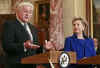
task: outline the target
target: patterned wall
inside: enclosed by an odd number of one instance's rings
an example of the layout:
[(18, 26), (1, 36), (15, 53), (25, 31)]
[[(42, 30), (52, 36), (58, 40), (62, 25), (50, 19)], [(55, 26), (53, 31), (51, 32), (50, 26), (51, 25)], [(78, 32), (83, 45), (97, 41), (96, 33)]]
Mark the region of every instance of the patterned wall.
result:
[(50, 39), (54, 44), (56, 48), (56, 50), (59, 50), (63, 48), (64, 44), (64, 37), (63, 24), (63, 16), (62, 12), (63, 14), (62, 10), (63, 8), (62, 7), (63, 3), (62, 0), (50, 0)]
[(10, 14), (11, 12), (11, 7), (10, 9), (11, 5), (11, 0), (0, 0), (0, 14)]

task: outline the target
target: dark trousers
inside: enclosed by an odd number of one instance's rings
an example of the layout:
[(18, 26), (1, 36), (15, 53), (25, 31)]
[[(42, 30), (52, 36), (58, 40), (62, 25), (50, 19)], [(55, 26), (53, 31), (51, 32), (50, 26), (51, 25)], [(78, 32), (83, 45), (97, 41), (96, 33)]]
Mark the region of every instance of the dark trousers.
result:
[(30, 64), (6, 64), (5, 68), (36, 68), (36, 65)]
[(87, 64), (72, 64), (67, 67), (68, 68), (94, 68), (93, 65)]

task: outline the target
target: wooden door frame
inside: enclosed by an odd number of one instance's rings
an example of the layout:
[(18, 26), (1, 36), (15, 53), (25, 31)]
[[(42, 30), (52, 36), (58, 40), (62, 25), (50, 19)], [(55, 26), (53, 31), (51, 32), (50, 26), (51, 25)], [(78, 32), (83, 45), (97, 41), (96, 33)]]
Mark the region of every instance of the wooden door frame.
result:
[(89, 26), (89, 30), (88, 33), (89, 37), (93, 37), (93, 0), (86, 0), (86, 18), (89, 25), (87, 26)]

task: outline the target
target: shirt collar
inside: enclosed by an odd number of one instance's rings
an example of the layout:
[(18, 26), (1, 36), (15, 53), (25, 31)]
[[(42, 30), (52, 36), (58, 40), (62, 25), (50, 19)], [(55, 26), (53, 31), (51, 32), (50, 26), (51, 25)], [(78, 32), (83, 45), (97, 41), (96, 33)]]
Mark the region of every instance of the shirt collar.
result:
[(19, 16), (16, 16), (17, 20), (24, 26), (24, 22), (21, 21), (18, 17)]

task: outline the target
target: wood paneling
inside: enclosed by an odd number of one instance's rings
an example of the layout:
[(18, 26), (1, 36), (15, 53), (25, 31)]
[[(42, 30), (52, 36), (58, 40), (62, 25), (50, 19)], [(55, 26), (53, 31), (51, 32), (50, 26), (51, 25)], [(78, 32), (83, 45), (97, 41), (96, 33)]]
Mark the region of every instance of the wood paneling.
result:
[(34, 23), (33, 23), (37, 28), (39, 32), (38, 34), (39, 38), (40, 45), (43, 45), (46, 39), (47, 41), (49, 38), (49, 19), (50, 15), (48, 14), (50, 14), (49, 7), (50, 3), (49, 0), (38, 0), (40, 1), (35, 1), (34, 4), (35, 8), (34, 15)]
[(0, 14), (11, 14), (11, 0), (0, 0)]
[(91, 26), (92, 28), (91, 23), (92, 25), (91, 20), (91, 1), (93, 0), (86, 0), (86, 17), (88, 23), (89, 23), (88, 27), (89, 25), (89, 32), (88, 33), (90, 34), (88, 34), (91, 38), (92, 36), (92, 32), (94, 32), (90, 30), (92, 30)]

